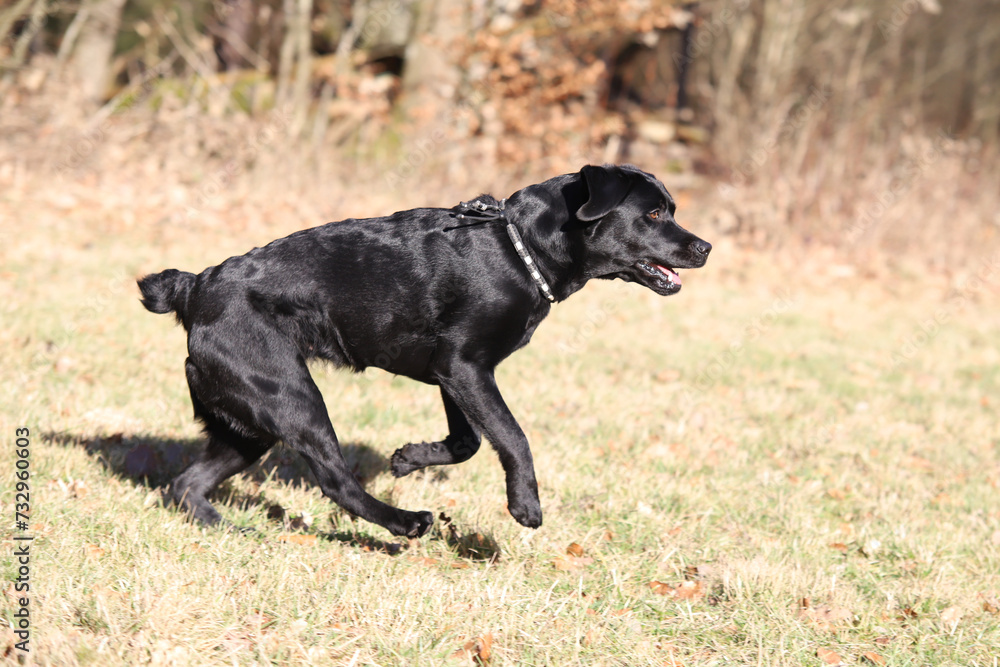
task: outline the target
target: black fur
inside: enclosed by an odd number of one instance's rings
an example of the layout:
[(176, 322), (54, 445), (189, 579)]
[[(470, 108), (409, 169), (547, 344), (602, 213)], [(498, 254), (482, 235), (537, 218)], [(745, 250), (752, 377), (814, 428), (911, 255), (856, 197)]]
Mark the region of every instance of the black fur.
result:
[[(551, 308), (513, 248), (502, 220), (480, 222), (458, 219), (458, 209), (415, 209), (380, 218), (351, 219), (298, 232), (194, 275), (171, 269), (140, 280), (144, 306), (155, 313), (175, 312), (189, 334), (186, 373), (196, 417), (204, 422), (210, 440), (202, 456), (173, 482), (168, 493), (198, 519), (213, 525), (221, 518), (205, 497), (219, 482), (249, 466), (280, 439), (307, 459), (324, 493), (347, 510), (398, 535), (420, 536), (434, 521), (430, 512), (407, 512), (380, 502), (365, 492), (343, 459), (322, 398), (308, 371), (307, 360), (318, 357), (359, 371), (373, 366), (440, 387), (450, 434), (438, 442), (405, 445), (391, 457), (392, 472), (399, 477), (427, 466), (459, 463), (474, 455), (484, 434), (497, 451), (505, 472), (509, 511), (523, 526), (538, 527), (543, 520), (528, 440), (503, 401), (494, 379), (495, 366), (526, 343)], [(656, 178), (631, 166), (588, 167), (515, 192), (506, 203), (505, 215), (519, 230), (530, 253), (560, 302), (593, 278), (633, 280), (665, 296), (681, 288), (655, 267), (694, 268), (704, 265), (711, 246), (675, 224), (673, 199)]]

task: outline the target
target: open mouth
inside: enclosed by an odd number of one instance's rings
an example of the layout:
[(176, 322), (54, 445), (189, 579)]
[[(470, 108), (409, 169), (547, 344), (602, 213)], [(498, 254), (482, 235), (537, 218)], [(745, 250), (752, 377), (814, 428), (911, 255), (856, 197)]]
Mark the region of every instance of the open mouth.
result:
[(682, 282), (681, 278), (674, 269), (657, 263), (642, 260), (636, 263), (636, 266), (647, 280), (642, 281), (649, 287), (655, 291), (662, 294), (671, 294), (675, 293), (681, 289)]

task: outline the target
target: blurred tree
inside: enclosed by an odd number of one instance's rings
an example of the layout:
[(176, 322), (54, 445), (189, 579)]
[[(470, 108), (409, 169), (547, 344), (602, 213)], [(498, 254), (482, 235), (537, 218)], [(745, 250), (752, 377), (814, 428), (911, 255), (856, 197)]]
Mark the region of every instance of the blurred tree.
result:
[(412, 33), (405, 50), (405, 63), (403, 73), (404, 104), (410, 116), (419, 123), (434, 117), (444, 105), (453, 100), (461, 79), (459, 60), (463, 54), (459, 40), (469, 35), (467, 11), (469, 3), (464, 0), (421, 0), (415, 4), (415, 19)]
[(214, 4), (215, 14), (215, 21), (210, 27), (214, 35), (214, 49), (219, 61), (220, 69), (224, 71), (244, 68), (248, 66), (257, 66), (262, 60), (250, 47), (256, 14), (255, 0), (223, 0)]
[(86, 98), (95, 101), (103, 101), (110, 82), (111, 64), (125, 0), (85, 0), (66, 32), (59, 53), (60, 60), (66, 62), (73, 78)]

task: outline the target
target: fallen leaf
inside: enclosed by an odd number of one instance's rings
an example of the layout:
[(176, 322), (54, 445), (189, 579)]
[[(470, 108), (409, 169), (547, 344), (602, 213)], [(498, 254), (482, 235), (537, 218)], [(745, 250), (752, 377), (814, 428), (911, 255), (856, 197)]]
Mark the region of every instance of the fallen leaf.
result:
[(685, 581), (676, 588), (674, 596), (678, 599), (696, 599), (704, 596), (703, 586), (701, 581)]
[(846, 497), (846, 491), (836, 488), (826, 489), (826, 495), (831, 498), (835, 500), (844, 500)]
[(103, 548), (93, 544), (86, 544), (85, 549), (86, 555), (91, 558), (99, 558), (103, 556), (106, 552)]
[(962, 617), (962, 612), (957, 606), (951, 606), (942, 611), (941, 616), (943, 621), (954, 629), (960, 621)]
[(841, 553), (845, 554), (849, 551), (847, 545), (841, 542), (835, 542), (828, 545), (831, 548), (841, 552)]
[(879, 646), (887, 646), (893, 641), (894, 637), (886, 636), (880, 636), (875, 639), (874, 643)]
[(493, 640), (492, 633), (488, 632), (480, 636), (478, 643), (478, 656), (482, 661), (487, 662), (491, 659), (491, 655)]
[(802, 607), (798, 614), (799, 618), (812, 624), (819, 629), (833, 632), (838, 625), (853, 618), (853, 614), (847, 609), (825, 605), (821, 605), (816, 607)]
[(581, 545), (573, 541), (567, 548), (566, 552), (568, 555), (580, 558), (580, 557), (584, 557), (585, 553)]
[(862, 658), (875, 665), (881, 666), (886, 664), (885, 658), (878, 654), (870, 651), (862, 654)]
[(653, 592), (659, 595), (667, 595), (671, 593), (673, 589), (673, 587), (666, 583), (658, 581), (652, 581), (649, 585)]
[(556, 569), (564, 571), (579, 569), (590, 565), (594, 562), (593, 558), (585, 557), (578, 557), (568, 554), (565, 556), (558, 556), (553, 560), (553, 564)]
[(910, 456), (903, 460), (904, 465), (912, 469), (926, 472), (930, 472), (934, 470), (934, 464), (926, 458), (915, 456)]
[(427, 557), (419, 557), (413, 556), (410, 560), (415, 563), (427, 566), (433, 566), (437, 564), (438, 560), (433, 558)]
[(475, 639), (470, 640), (464, 643), (462, 647), (449, 656), (453, 659), (467, 660), (472, 659), (476, 665), (484, 665), (490, 662), (492, 655), (493, 636), (488, 632)]
[(825, 647), (821, 647), (817, 649), (817, 657), (826, 664), (833, 665), (839, 665), (842, 661), (841, 656), (833, 650)]
[(701, 581), (691, 581), (689, 580), (675, 586), (659, 581), (654, 581), (649, 584), (654, 593), (680, 600), (692, 600), (699, 599), (705, 595), (703, 584)]
[(316, 535), (309, 535), (294, 533), (296, 534), (282, 534), (277, 537), (277, 540), (281, 542), (288, 542), (304, 546), (310, 546), (314, 545), (319, 541)]

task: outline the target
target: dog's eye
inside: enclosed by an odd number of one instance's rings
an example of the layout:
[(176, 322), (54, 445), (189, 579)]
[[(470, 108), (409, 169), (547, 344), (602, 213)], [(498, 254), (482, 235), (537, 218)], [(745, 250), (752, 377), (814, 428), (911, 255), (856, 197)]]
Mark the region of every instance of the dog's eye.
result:
[(650, 212), (648, 214), (649, 217), (654, 220), (658, 219), (660, 214), (659, 210), (658, 209)]

